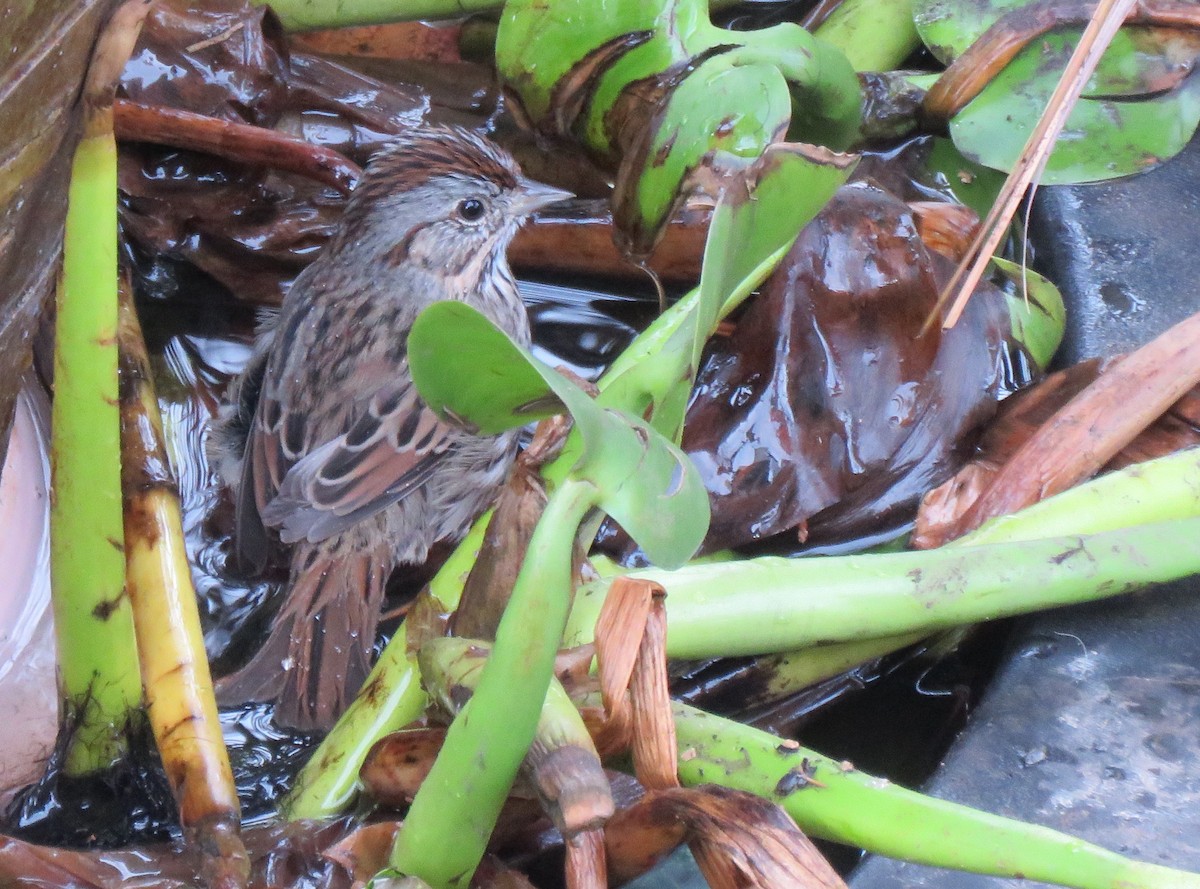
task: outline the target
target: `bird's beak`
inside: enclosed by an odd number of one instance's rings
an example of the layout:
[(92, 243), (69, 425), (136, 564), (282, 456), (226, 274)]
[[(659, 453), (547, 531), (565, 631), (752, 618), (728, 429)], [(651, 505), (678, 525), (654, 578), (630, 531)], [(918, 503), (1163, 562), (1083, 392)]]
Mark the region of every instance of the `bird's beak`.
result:
[(548, 205), (574, 197), (573, 193), (523, 178), (512, 202), (512, 207), (516, 215), (523, 216), (530, 214)]

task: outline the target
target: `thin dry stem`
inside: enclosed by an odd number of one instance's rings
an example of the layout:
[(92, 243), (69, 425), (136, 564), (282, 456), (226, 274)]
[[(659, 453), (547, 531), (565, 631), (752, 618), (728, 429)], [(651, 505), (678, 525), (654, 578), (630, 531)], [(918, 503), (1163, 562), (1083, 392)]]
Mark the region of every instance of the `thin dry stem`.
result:
[(1100, 0), (1046, 107), (967, 254), (957, 268), (925, 325), (926, 329), (934, 323), (947, 303), (951, 305), (942, 324), (946, 328), (954, 326), (983, 275), (991, 257), (998, 248), (1027, 191), (1037, 182), (1071, 111), (1100, 59), (1137, 0)]

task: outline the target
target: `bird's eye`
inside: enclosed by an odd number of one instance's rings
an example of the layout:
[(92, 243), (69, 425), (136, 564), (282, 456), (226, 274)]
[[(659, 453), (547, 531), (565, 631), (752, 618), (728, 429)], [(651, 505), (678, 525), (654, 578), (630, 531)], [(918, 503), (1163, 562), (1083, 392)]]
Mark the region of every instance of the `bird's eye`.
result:
[(467, 199), (462, 201), (458, 204), (457, 211), (458, 215), (464, 220), (469, 222), (473, 222), (479, 220), (483, 216), (485, 209), (483, 202), (477, 199)]

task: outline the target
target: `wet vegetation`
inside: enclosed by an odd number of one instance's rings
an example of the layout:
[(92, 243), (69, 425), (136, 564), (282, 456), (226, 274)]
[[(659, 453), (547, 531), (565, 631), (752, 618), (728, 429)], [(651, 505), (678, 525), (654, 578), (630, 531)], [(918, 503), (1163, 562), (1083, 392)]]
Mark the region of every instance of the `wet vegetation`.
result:
[[(98, 42), (85, 89), (86, 124), (75, 158), (55, 332), (52, 531), (62, 713), (58, 742), (41, 782), (15, 789), (0, 850), (0, 882), (89, 887), (147, 875), (163, 886), (432, 886), (619, 885), (686, 843), (711, 886), (845, 885), (809, 837), (926, 863), (1087, 888), (1200, 886), (1200, 876), (1130, 859), (1059, 833), (932, 799), (886, 783), (792, 739), (846, 689), (893, 675), (892, 712), (935, 669), (953, 686), (981, 685), (995, 660), (996, 628), (970, 647), (973, 623), (1121, 593), (1200, 572), (1196, 550), (1200, 356), (1195, 317), (1127, 356), (1048, 374), (1066, 319), (1055, 284), (1030, 269), (1021, 225), (987, 219), (1010, 169), (1056, 184), (1128, 176), (1177, 154), (1200, 122), (1200, 17), (1192, 3), (961, 0), (824, 4), (521, 0), (475, 4), (478, 18), (341, 31), (334, 26), (463, 12), (462, 3), (261, 5), (161, 1), (120, 6)], [(518, 345), (466, 304), (434, 304), (413, 326), (406, 353), (424, 401), (442, 416), (484, 432), (526, 428), (526, 446), (495, 507), (468, 535), (393, 575), (373, 672), (329, 734), (296, 735), (273, 726), (269, 706), (214, 699), (213, 679), (246, 663), (279, 601), (286, 557), (273, 547), (256, 575), (234, 559), (232, 495), (218, 484), (203, 443), (230, 381), (249, 357), (258, 312), (271, 311), (330, 238), (369, 157), (405, 127), (468, 125), (506, 145), (530, 176), (575, 192), (577, 200), (532, 219), (510, 251), (533, 322), (534, 345)], [(1056, 148), (1039, 161), (1022, 154), (1062, 74), (1087, 64)], [(1099, 63), (1074, 57), (1080, 33), (1111, 42)], [(973, 690), (949, 702), (957, 726)], [(984, 248), (1001, 231), (1002, 257)]]

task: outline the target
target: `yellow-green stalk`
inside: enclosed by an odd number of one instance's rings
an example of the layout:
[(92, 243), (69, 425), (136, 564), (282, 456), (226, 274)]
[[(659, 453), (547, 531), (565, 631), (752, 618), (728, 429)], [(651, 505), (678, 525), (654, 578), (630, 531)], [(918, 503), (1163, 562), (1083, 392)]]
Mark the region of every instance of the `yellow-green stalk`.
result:
[(813, 32), (821, 40), (832, 45), (844, 53), (857, 72), (887, 71), (897, 67), (921, 45), (914, 21), (912, 0), (843, 0)]
[(161, 418), (143, 338), (126, 280), (121, 279), (119, 329), (122, 459), (127, 587), (132, 607), (150, 723), (177, 804), (184, 835), (211, 859), (206, 867), (231, 877), (220, 885), (244, 884), (250, 867), (239, 837), (240, 806), (219, 718), (184, 540), (178, 490), (166, 453)]

